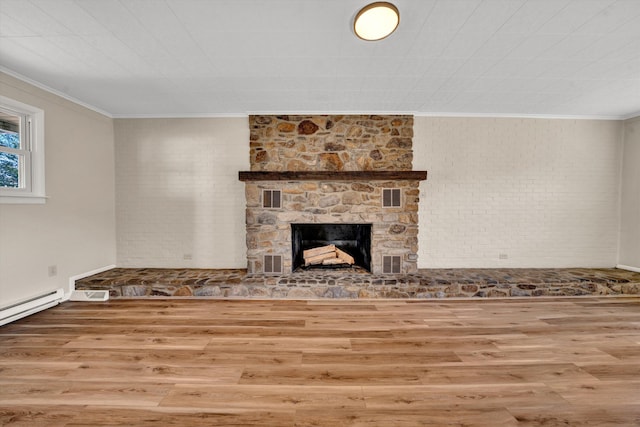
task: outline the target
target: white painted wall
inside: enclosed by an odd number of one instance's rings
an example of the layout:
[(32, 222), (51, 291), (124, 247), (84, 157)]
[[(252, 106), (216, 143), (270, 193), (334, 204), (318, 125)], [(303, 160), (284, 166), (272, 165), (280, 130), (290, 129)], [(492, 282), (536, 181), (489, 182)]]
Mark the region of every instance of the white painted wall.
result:
[[(414, 169), (428, 169), (428, 179), (421, 184), (419, 251), (419, 268), (492, 267), (613, 267), (617, 261), (619, 209), (620, 162), (622, 146), (622, 122), (616, 121), (491, 118), (453, 118), (415, 117)], [(500, 254), (505, 254), (508, 259), (500, 259)]]
[(636, 118), (627, 120), (624, 124), (624, 146), (622, 171), (621, 204), (620, 243), (619, 264), (640, 270), (640, 117)]
[(249, 170), (249, 127), (247, 118), (194, 118), (190, 119), (115, 119), (116, 170), (118, 267), (246, 268), (245, 217), (244, 183), (238, 180), (238, 171)]
[[(0, 305), (6, 305), (53, 289), (62, 288), (67, 291), (70, 277), (114, 264), (116, 259), (114, 199), (115, 199), (114, 171), (113, 124), (111, 119), (0, 72), (0, 91), (2, 95), (45, 111), (45, 145), (46, 193), (49, 198), (45, 204), (35, 205), (0, 204)], [(57, 276), (49, 277), (48, 266), (57, 265)]]

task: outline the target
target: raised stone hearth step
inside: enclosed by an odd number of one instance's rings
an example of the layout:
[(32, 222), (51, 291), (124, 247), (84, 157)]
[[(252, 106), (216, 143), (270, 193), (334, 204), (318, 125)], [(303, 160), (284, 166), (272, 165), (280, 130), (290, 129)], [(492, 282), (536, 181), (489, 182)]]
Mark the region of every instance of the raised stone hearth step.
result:
[(126, 297), (199, 297), (283, 299), (356, 298), (485, 298), (556, 296), (625, 295), (640, 295), (640, 273), (616, 269), (423, 269), (414, 274), (400, 275), (379, 275), (326, 270), (307, 270), (283, 276), (249, 275), (242, 269), (146, 269), (117, 268), (76, 281), (76, 289), (90, 290), (109, 290), (111, 298)]

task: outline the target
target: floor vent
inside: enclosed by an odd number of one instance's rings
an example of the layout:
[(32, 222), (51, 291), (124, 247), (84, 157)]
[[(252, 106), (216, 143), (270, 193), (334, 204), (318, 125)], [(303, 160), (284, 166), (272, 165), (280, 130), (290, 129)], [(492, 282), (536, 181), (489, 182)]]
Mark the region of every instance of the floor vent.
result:
[(103, 302), (109, 300), (109, 291), (105, 290), (76, 290), (71, 294), (70, 301), (90, 301)]
[(57, 289), (20, 302), (0, 308), (0, 326), (49, 308), (59, 304), (64, 296), (64, 291), (61, 289)]

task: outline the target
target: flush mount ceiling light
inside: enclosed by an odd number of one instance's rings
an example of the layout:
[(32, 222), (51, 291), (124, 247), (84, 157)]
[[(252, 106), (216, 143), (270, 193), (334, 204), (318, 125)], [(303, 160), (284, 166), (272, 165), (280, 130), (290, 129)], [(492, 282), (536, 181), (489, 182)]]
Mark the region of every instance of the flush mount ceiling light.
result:
[(354, 32), (361, 39), (369, 41), (374, 41), (384, 39), (394, 32), (399, 23), (399, 11), (393, 4), (386, 2), (374, 2), (361, 9), (357, 14), (354, 21)]

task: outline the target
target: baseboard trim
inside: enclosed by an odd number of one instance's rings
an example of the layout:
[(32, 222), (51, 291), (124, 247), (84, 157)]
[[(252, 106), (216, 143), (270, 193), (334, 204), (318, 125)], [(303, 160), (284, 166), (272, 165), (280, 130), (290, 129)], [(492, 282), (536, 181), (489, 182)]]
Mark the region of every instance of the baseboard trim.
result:
[(75, 283), (77, 280), (110, 270), (116, 267), (116, 265), (109, 265), (104, 267), (103, 267), (90, 271), (73, 276), (69, 278), (69, 286), (68, 293), (65, 294), (63, 301), (68, 301), (75, 290)]
[(619, 265), (616, 265), (616, 268), (626, 270), (640, 273), (640, 267), (636, 267), (624, 265), (617, 264)]

